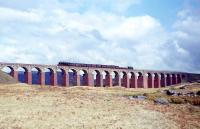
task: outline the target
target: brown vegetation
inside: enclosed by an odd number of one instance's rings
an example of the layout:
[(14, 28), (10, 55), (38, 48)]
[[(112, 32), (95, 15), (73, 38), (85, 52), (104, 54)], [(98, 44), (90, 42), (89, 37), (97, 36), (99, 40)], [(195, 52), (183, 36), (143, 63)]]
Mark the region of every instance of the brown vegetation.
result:
[(23, 84), (16, 84), (12, 85), (0, 85), (0, 128), (6, 129), (11, 128), (25, 129), (27, 128), (42, 129), (46, 128), (51, 129), (55, 128), (64, 129), (69, 128), (75, 129), (79, 128), (92, 129), (113, 129), (152, 129), (156, 128), (159, 129), (185, 129), (189, 128), (198, 129), (200, 126), (200, 112), (199, 107), (197, 108), (190, 105), (185, 105), (181, 104), (177, 105), (173, 104), (169, 105), (155, 105), (152, 101), (146, 100), (143, 101), (135, 99), (129, 99), (126, 96), (142, 94), (150, 95), (157, 94), (159, 97), (159, 92), (154, 89), (133, 89), (131, 90), (119, 87), (113, 88), (76, 87), (66, 88), (57, 87), (35, 86), (30, 86)]
[(19, 82), (6, 73), (4, 73), (4, 72), (0, 70), (0, 84), (14, 84)]
[[(31, 86), (24, 84), (17, 84), (16, 80), (4, 73), (0, 71), (0, 83), (5, 83), (0, 85), (0, 129), (46, 129), (44, 128), (53, 129), (57, 128), (62, 129), (101, 129), (147, 129), (145, 128), (152, 129), (156, 128), (159, 129), (186, 129), (190, 128), (195, 129), (200, 129), (200, 108), (196, 106), (192, 106), (191, 104), (195, 105), (199, 104), (199, 97), (186, 97), (168, 96), (160, 91), (164, 89), (128, 89), (120, 87), (108, 88), (80, 87), (72, 87), (68, 88), (40, 86)], [(155, 105), (152, 100), (160, 97), (165, 98), (170, 102), (176, 103), (177, 104), (163, 105)], [(127, 96), (136, 96), (139, 95), (144, 95), (148, 98), (144, 100), (130, 99)], [(192, 91), (198, 91), (200, 86), (196, 84), (186, 87)], [(180, 87), (173, 87), (174, 90), (178, 90)]]

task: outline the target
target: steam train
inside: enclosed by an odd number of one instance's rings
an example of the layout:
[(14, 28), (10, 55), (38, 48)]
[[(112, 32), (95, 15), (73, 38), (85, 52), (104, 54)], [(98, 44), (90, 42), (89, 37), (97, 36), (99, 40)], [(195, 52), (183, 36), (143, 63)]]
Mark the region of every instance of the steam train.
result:
[(61, 61), (58, 63), (58, 66), (69, 66), (82, 67), (86, 67), (101, 68), (106, 68), (121, 69), (132, 69), (134, 68), (130, 66), (126, 67), (121, 67), (113, 65), (108, 65), (94, 64), (90, 64), (78, 63), (74, 63)]

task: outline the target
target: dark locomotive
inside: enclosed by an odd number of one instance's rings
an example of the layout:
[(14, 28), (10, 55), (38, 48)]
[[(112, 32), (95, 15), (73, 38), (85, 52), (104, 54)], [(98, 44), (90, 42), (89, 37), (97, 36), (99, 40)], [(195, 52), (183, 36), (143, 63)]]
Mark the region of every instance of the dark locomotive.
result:
[(108, 65), (94, 64), (90, 64), (78, 63), (74, 63), (62, 61), (61, 60), (58, 64), (58, 66), (69, 66), (82, 67), (86, 67), (101, 68), (107, 68), (122, 69), (132, 69), (134, 68), (130, 66), (126, 67), (121, 67), (114, 65)]

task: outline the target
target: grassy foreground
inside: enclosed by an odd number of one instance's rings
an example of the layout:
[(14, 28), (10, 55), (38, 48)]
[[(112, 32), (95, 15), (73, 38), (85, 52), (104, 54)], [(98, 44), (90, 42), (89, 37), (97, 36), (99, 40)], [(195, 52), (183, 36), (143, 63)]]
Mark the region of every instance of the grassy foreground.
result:
[(130, 100), (127, 96), (144, 93), (153, 93), (158, 91), (154, 89), (148, 90), (146, 89), (130, 90), (122, 88), (105, 88), (83, 87), (72, 87), (68, 88), (54, 87), (29, 86), (24, 84), (13, 84), (9, 85), (0, 85), (0, 129), (191, 129), (196, 129), (200, 128), (200, 112), (199, 107), (195, 107), (188, 104), (181, 104), (177, 105), (173, 104), (167, 105), (156, 105), (151, 101), (147, 100), (143, 101), (139, 100)]

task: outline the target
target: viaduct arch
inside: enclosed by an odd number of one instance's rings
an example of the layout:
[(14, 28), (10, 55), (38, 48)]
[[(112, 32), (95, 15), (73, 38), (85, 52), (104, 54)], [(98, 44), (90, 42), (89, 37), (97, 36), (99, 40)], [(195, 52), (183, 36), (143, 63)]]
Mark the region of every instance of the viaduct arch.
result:
[[(20, 68), (24, 69), (24, 83), (30, 84), (34, 84), (33, 81), (33, 73), (36, 72), (37, 74), (37, 79), (35, 84), (42, 85), (46, 84), (52, 86), (57, 86), (57, 85), (65, 87), (72, 86), (85, 86), (104, 87), (121, 86), (127, 88), (157, 88), (164, 87), (177, 84), (187, 80), (189, 73), (180, 72), (166, 71), (141, 70), (135, 69), (129, 69), (124, 67), (112, 68), (100, 68), (88, 67), (68, 66), (50, 65), (32, 64), (10, 63), (0, 63), (0, 68), (1, 70), (6, 67), (11, 70), (10, 75), (15, 79), (19, 80), (18, 75), (19, 71), (17, 70)], [(50, 71), (50, 75), (48, 77), (50, 81), (49, 83), (44, 82), (47, 77), (45, 74), (46, 69)], [(58, 73), (61, 75), (58, 82)]]

